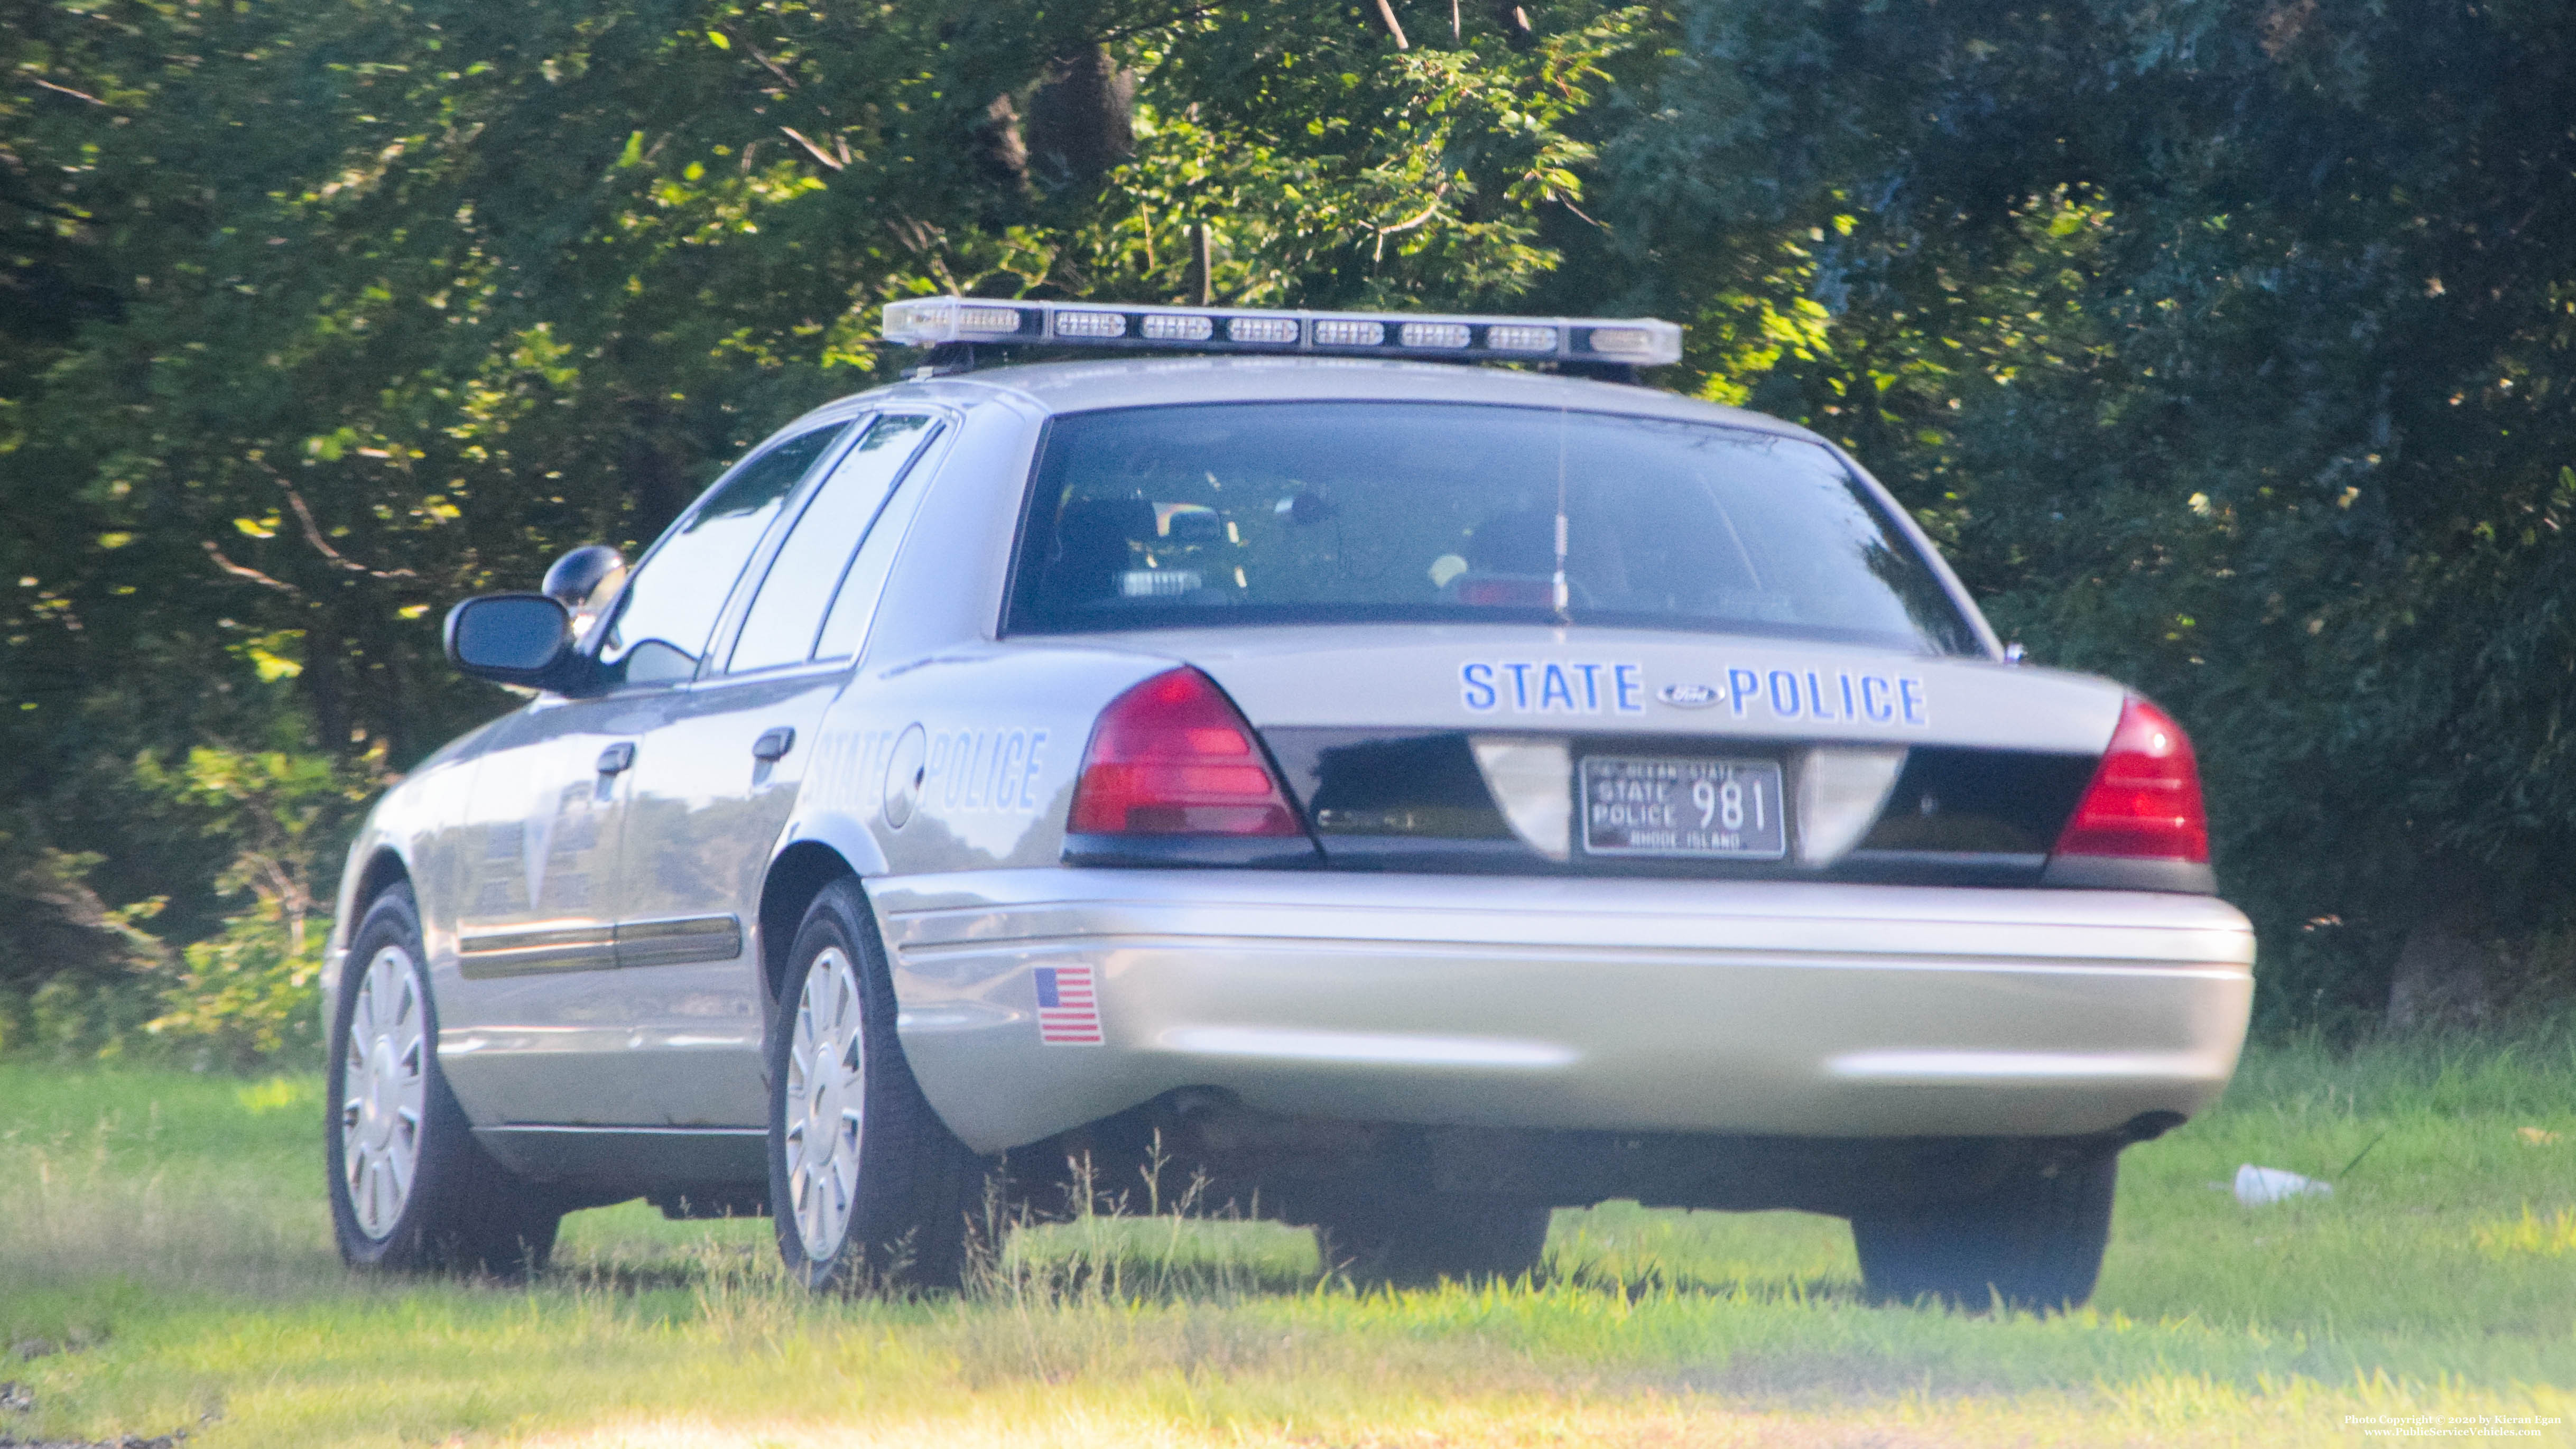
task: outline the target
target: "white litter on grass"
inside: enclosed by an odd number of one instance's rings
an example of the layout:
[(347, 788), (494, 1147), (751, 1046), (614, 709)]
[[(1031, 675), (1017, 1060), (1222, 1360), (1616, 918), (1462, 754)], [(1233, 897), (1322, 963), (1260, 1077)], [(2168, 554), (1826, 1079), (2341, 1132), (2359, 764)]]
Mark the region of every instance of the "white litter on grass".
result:
[(2285, 1170), (2249, 1164), (2240, 1165), (2232, 1188), (2239, 1203), (2248, 1207), (2272, 1204), (2294, 1197), (2310, 1195), (2327, 1196), (2333, 1193), (2332, 1185)]

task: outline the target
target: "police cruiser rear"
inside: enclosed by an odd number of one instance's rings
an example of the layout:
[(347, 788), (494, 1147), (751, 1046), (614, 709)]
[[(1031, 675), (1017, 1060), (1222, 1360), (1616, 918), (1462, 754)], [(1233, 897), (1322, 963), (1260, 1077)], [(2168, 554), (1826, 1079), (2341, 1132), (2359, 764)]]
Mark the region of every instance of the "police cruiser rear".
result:
[(1551, 1209), (1623, 1198), (1669, 1207), (1805, 1210), (1848, 1218), (1873, 1295), (2056, 1308), (2090, 1294), (2107, 1237), (2118, 1155), (2212, 1103), (2234, 1069), (2251, 997), (2252, 932), (2214, 892), (2198, 776), (2182, 729), (2117, 683), (2017, 664), (1907, 513), (1848, 455), (1799, 426), (1634, 385), (1634, 369), (1677, 359), (1679, 330), (1659, 321), (1259, 311), (929, 298), (887, 308), (888, 340), (930, 347), (930, 366), (795, 421), (726, 473), (633, 567), (600, 547), (568, 554), (540, 592), (469, 599), (446, 625), (459, 666), (537, 697), (444, 749), (384, 797), (351, 850), (329, 965), (330, 1181), (341, 1249), (362, 1268), (505, 1268), (541, 1264), (563, 1212), (644, 1195), (673, 1213), (772, 1212), (788, 1266), (815, 1288), (954, 1283), (988, 1179), (1043, 1213), (1076, 1161), (1110, 1181), (1153, 1159), (1208, 1176), (1213, 1199), (1316, 1228), (1329, 1262), (1368, 1282), (1520, 1274), (1539, 1263)]

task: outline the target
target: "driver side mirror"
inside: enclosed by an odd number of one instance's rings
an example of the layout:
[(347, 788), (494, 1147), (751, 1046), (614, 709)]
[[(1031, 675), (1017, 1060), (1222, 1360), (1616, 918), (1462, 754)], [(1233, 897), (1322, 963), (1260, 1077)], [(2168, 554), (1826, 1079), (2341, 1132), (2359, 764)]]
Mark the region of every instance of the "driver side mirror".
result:
[(513, 593), (474, 597), (457, 604), (447, 616), (443, 632), (450, 661), (466, 673), (503, 684), (544, 687), (569, 654), (572, 641), (570, 617), (562, 603), (543, 594)]
[(572, 549), (557, 559), (544, 576), (540, 591), (577, 614), (592, 604), (605, 602), (599, 596), (604, 588), (622, 580), (628, 566), (621, 553), (611, 546), (593, 544)]

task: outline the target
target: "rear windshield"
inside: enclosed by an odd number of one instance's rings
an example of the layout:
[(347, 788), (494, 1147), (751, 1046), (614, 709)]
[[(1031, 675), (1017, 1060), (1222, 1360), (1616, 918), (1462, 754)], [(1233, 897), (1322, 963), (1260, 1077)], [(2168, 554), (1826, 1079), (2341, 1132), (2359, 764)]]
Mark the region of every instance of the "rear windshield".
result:
[(1727, 427), (1591, 413), (1439, 403), (1300, 402), (1140, 408), (1060, 416), (1050, 427), (1023, 531), (1007, 631), (1059, 633), (1239, 624), (1405, 621), (1554, 622), (1819, 638), (1959, 655), (1977, 650), (1974, 634), (1923, 561), (1831, 452), (1812, 443)]

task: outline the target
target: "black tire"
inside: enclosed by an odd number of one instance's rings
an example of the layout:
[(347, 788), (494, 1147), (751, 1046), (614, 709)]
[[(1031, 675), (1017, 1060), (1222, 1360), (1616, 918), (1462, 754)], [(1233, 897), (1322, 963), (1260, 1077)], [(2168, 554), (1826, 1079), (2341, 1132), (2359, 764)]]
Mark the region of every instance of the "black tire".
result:
[(1964, 1202), (1928, 1206), (1907, 1212), (1854, 1216), (1852, 1226), (1866, 1293), (1880, 1303), (1909, 1303), (1929, 1299), (1971, 1311), (1984, 1311), (1998, 1302), (2010, 1309), (2046, 1313), (2082, 1306), (2093, 1293), (2108, 1239), (2117, 1174), (2117, 1151), (2092, 1152), (2015, 1176), (1989, 1195)]
[(1466, 1282), (1513, 1279), (1534, 1272), (1541, 1262), (1551, 1217), (1549, 1206), (1478, 1195), (1423, 1192), (1339, 1206), (1314, 1227), (1325, 1271), (1345, 1274), (1355, 1286), (1429, 1286), (1445, 1279)]
[[(824, 887), (807, 911), (790, 950), (769, 1044), (769, 1191), (780, 1252), (791, 1274), (813, 1291), (881, 1293), (957, 1287), (964, 1273), (967, 1221), (983, 1182), (983, 1164), (933, 1112), (909, 1069), (895, 1032), (895, 1000), (878, 936), (857, 881), (845, 877)], [(828, 1040), (842, 1076), (831, 1084), (796, 1059), (799, 1040)], [(818, 1160), (807, 1147), (811, 1124), (824, 1119), (836, 1129), (831, 1152)], [(839, 963), (847, 963), (855, 991), (845, 994), (833, 986)], [(855, 1094), (858, 1121), (845, 1117)], [(841, 1224), (837, 1240), (830, 1231), (833, 1212)], [(818, 963), (835, 963), (818, 979)]]
[[(562, 1211), (538, 1189), (508, 1172), (478, 1144), (436, 1061), (436, 1016), (413, 896), (407, 885), (396, 884), (373, 898), (353, 936), (331, 1026), (326, 1092), (325, 1144), (335, 1235), (343, 1259), (354, 1270), (386, 1272), (464, 1272), (513, 1277), (544, 1268), (556, 1239)], [(416, 1106), (404, 1086), (350, 1100), (352, 1080), (417, 1082)], [(352, 1034), (361, 1005), (392, 1032), (369, 1030), (382, 1050)], [(399, 1138), (415, 1147), (410, 1183), (397, 1191)], [(376, 988), (397, 982), (378, 1012)], [(372, 1150), (370, 1137), (391, 1151)], [(359, 1148), (354, 1178), (351, 1147)]]

